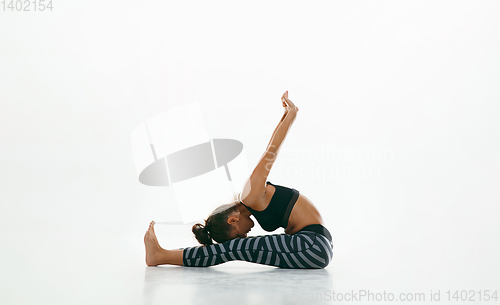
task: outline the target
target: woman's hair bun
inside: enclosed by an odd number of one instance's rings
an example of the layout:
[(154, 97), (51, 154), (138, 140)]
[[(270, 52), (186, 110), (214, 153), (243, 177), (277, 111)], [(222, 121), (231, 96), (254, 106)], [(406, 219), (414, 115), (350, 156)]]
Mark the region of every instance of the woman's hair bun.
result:
[(209, 245), (213, 244), (213, 242), (206, 227), (206, 224), (205, 226), (199, 223), (198, 223), (194, 225), (193, 224), (192, 231), (199, 243), (205, 245)]

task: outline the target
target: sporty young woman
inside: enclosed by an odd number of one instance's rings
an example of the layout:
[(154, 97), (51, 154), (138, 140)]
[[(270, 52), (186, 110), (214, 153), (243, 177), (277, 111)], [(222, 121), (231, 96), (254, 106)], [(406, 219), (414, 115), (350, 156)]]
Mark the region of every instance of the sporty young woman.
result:
[[(288, 97), (288, 90), (281, 98), (284, 109), (284, 115), (276, 128), (264, 153), (251, 175), (244, 185), (241, 193), (230, 203), (221, 206), (214, 210), (205, 221), (204, 225), (197, 223), (191, 229), (202, 246), (170, 250), (163, 249), (158, 243), (154, 230), (154, 221), (151, 222), (144, 238), (146, 250), (146, 265), (153, 266), (167, 264), (194, 267), (204, 267), (216, 265), (229, 261), (238, 260), (284, 268), (311, 269), (325, 268), (333, 258), (333, 244), (330, 232), (325, 228), (323, 220), (318, 210), (309, 199), (295, 189), (271, 183), (267, 178), (286, 136), (298, 113), (298, 109)], [(281, 226), (286, 233), (246, 237), (254, 224), (252, 214), (265, 231), (272, 232)]]

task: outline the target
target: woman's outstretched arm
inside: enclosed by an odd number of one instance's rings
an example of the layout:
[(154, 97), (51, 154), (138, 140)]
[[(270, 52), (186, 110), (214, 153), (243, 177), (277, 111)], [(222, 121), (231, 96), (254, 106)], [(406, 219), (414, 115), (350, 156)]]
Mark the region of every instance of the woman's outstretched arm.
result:
[(284, 114), (279, 124), (275, 129), (267, 147), (259, 162), (254, 170), (253, 174), (259, 178), (263, 178), (265, 183), (276, 158), (287, 134), (297, 115), (298, 109), (288, 98), (288, 92), (284, 92), (286, 93), (282, 96), (282, 101), (284, 109)]
[(288, 98), (288, 92), (286, 92), (282, 97), (282, 101), (285, 112), (281, 120), (276, 128), (266, 149), (252, 173), (250, 177), (245, 184), (241, 196), (242, 201), (247, 205), (251, 206), (253, 202), (263, 200), (265, 197), (265, 190), (267, 178), (280, 150), (286, 136), (297, 115), (298, 109)]

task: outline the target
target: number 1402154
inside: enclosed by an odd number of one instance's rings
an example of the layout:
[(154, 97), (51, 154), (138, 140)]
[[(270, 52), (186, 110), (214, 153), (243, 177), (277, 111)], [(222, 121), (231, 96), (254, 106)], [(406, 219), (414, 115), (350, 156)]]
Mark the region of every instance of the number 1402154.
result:
[(53, 9), (52, 0), (9, 0), (1, 0), (1, 7), (3, 11), (52, 11)]

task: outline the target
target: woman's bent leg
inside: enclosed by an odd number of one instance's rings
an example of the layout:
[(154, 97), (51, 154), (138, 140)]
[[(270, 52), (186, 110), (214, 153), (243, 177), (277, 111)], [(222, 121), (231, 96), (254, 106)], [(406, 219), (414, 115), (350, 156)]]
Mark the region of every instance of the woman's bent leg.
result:
[(183, 266), (201, 267), (214, 266), (228, 261), (239, 260), (279, 267), (284, 268), (304, 269), (315, 268), (323, 268), (327, 266), (333, 257), (333, 244), (323, 235), (307, 231), (302, 231), (292, 235), (282, 234), (266, 235), (251, 237), (234, 239), (223, 243), (206, 246), (190, 247), (183, 249)]

